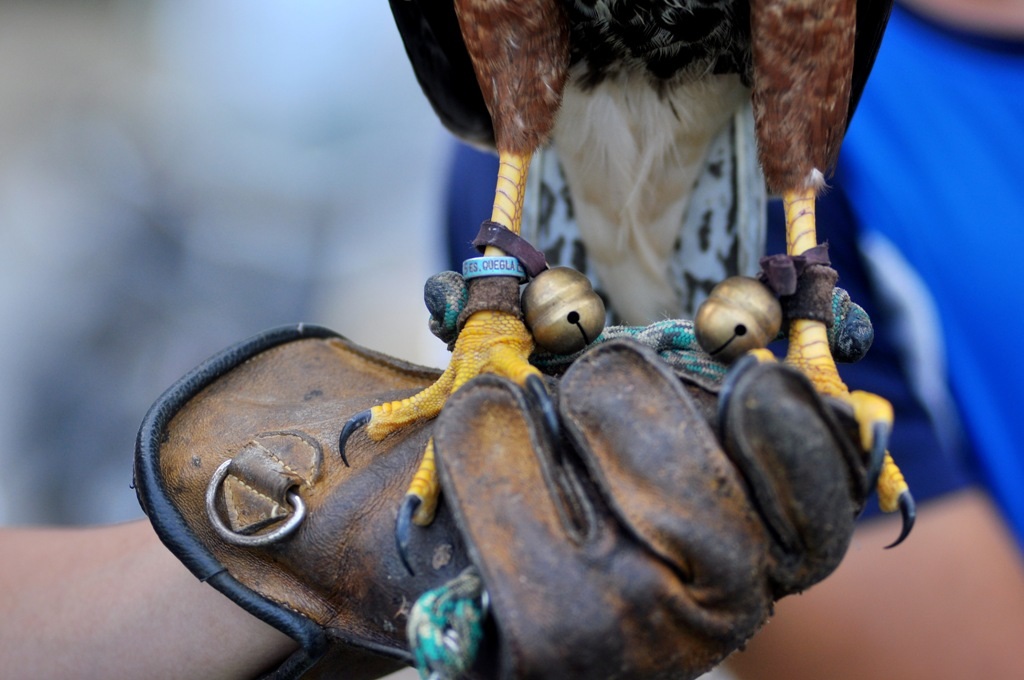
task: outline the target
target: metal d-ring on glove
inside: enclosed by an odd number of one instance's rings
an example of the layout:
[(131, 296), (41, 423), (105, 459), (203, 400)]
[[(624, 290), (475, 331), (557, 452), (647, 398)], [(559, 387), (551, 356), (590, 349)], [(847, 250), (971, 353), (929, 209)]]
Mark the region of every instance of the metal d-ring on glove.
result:
[(221, 538), (227, 542), (244, 547), (257, 547), (270, 545), (285, 539), (300, 526), (307, 514), (305, 503), (296, 491), (290, 490), (285, 495), (291, 507), (286, 513), (287, 519), (279, 523), (273, 530), (263, 533), (248, 535), (229, 527), (221, 518), (217, 505), (218, 501), (217, 494), (227, 476), (233, 460), (225, 460), (216, 470), (209, 483), (205, 497), (207, 515), (213, 527)]
[[(695, 677), (747, 640), (767, 618), (773, 600), (816, 583), (838, 565), (851, 537), (853, 521), (867, 493), (866, 466), (843, 413), (822, 400), (799, 373), (779, 364), (744, 364), (729, 370), (720, 400), (713, 384), (682, 379), (656, 353), (627, 338), (603, 343), (576, 360), (557, 385), (557, 411), (565, 437), (553, 437), (540, 406), (510, 380), (481, 375), (453, 394), (438, 420), (403, 430), (378, 443), (359, 436), (349, 442), (347, 467), (334, 450), (343, 421), (374, 403), (416, 392), (438, 373), (359, 348), (324, 328), (298, 326), (271, 331), (226, 350), (180, 380), (150, 409), (139, 435), (135, 480), (141, 503), (163, 541), (195, 574), (302, 645), (271, 677), (340, 672), (351, 678), (371, 678), (415, 662), (436, 677), (594, 679), (608, 678)], [(408, 552), (416, 573), (406, 572), (392, 542), (393, 515), (429, 437), (434, 437), (444, 494), (434, 522), (412, 534)], [(295, 518), (299, 498), (307, 513), (287, 534), (283, 529)], [(238, 536), (265, 538), (264, 543), (238, 542)], [(419, 632), (411, 649), (406, 625)]]

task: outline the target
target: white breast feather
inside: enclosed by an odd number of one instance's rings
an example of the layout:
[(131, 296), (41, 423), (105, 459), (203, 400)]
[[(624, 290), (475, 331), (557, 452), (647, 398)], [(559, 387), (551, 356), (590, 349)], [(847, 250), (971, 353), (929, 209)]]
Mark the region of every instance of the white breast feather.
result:
[(660, 95), (642, 78), (612, 77), (585, 92), (569, 81), (554, 132), (554, 139), (572, 196), (580, 234), (596, 272), (613, 304), (627, 323), (647, 323), (654, 319), (679, 317), (681, 309), (667, 271), (694, 183), (702, 168), (709, 143), (749, 97), (749, 92), (734, 75), (722, 75), (675, 87)]

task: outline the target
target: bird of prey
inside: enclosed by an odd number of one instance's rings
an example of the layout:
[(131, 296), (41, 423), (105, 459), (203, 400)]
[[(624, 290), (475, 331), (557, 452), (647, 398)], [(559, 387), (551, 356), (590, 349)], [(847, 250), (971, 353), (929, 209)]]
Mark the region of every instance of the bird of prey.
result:
[[(769, 191), (781, 195), (785, 206), (788, 255), (798, 256), (817, 247), (814, 202), (836, 160), (842, 140), (874, 60), (892, 4), (890, 0), (390, 0), (392, 11), (420, 85), (443, 123), (462, 139), (497, 149), (499, 166), (491, 221), (520, 234), (528, 168), (535, 151), (552, 141), (571, 193), (582, 244), (593, 254), (608, 297), (627, 321), (653, 322), (673, 306), (666, 295), (664, 251), (679, 241), (688, 199), (712, 141), (743, 107), (752, 107), (757, 154), (748, 163), (759, 164)], [(376, 440), (410, 422), (437, 415), (448, 394), (482, 371), (497, 372), (525, 385), (536, 384), (537, 370), (528, 361), (534, 342), (514, 310), (481, 308), (470, 315), (454, 347), (451, 363), (436, 385), (410, 399), (378, 406), (351, 422), (343, 439), (360, 425)], [(841, 380), (829, 351), (825, 325), (818, 321), (798, 319), (791, 322), (788, 361), (804, 372), (821, 392), (847, 401), (857, 415), (864, 447), (881, 457), (892, 419), (891, 406), (876, 395), (850, 392)], [(879, 496), (884, 509), (902, 509), (907, 527), (906, 486), (886, 453)], [(417, 522), (430, 521), (426, 503), (416, 511)], [(490, 244), (485, 255), (504, 256), (502, 249)]]

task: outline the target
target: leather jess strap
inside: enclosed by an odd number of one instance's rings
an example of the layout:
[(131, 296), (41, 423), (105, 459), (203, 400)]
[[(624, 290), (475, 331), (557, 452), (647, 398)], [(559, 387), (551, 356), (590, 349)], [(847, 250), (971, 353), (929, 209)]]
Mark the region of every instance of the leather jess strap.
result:
[(533, 246), (527, 241), (501, 224), (493, 221), (484, 221), (481, 226), (479, 233), (472, 243), (481, 252), (488, 246), (493, 246), (518, 259), (527, 273), (532, 278), (549, 267), (544, 254)]

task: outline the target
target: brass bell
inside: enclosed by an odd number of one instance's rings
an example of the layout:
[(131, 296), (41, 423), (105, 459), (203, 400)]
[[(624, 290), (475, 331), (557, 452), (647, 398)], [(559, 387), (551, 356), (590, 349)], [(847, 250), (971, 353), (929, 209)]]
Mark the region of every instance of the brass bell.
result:
[(748, 277), (734, 276), (723, 281), (713, 288), (708, 298), (698, 309), (694, 323), (696, 338), (701, 347), (715, 359), (724, 363), (730, 363), (752, 349), (763, 348), (777, 336), (782, 322), (781, 306), (772, 292), (758, 280)]
[(556, 267), (542, 271), (526, 287), (522, 296), (522, 309), (526, 325), (532, 332), (535, 342), (540, 348), (556, 354), (571, 354), (582, 349), (598, 337), (604, 328), (605, 318), (604, 304), (585, 275), (569, 267)]

